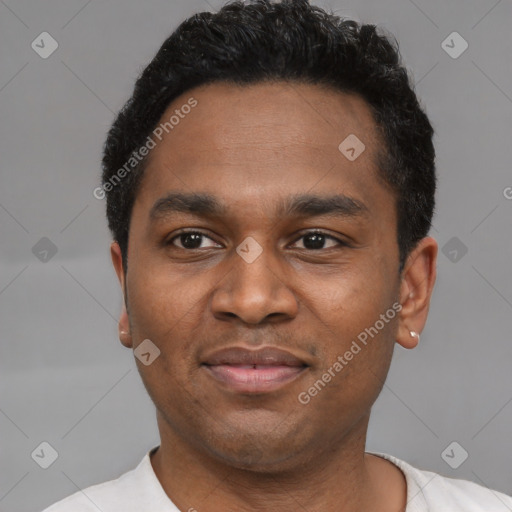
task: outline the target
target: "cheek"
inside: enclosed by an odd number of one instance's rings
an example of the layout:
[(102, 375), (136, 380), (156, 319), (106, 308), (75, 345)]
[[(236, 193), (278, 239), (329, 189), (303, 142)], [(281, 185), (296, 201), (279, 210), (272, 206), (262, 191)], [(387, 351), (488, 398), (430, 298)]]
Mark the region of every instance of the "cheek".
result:
[(203, 304), (202, 295), (189, 281), (185, 286), (183, 277), (179, 278), (166, 272), (157, 272), (147, 267), (138, 273), (133, 265), (134, 275), (138, 276), (130, 282), (129, 292), (130, 320), (135, 348), (142, 340), (149, 339), (158, 347), (160, 354), (149, 366), (136, 359), (137, 367), (147, 392), (159, 410), (174, 411), (178, 408), (184, 408), (190, 401), (190, 382), (194, 381), (197, 364), (190, 349), (193, 345), (194, 331), (197, 327), (197, 316)]
[(303, 282), (304, 299), (315, 308), (315, 312), (324, 323), (332, 327), (333, 332), (356, 335), (359, 331), (373, 324), (391, 305), (391, 294), (376, 265), (372, 264), (365, 268), (361, 265), (356, 268), (346, 269), (336, 272), (314, 285), (309, 282)]
[[(314, 320), (325, 341), (318, 344), (322, 353), (322, 367), (315, 372), (315, 379), (321, 378), (323, 373), (329, 370), (336, 375), (329, 384), (334, 393), (341, 392), (344, 386), (357, 387), (357, 394), (369, 392), (371, 395), (380, 388), (388, 370), (393, 351), (398, 314), (392, 305), (398, 306), (394, 295), (377, 267), (372, 271), (364, 272), (360, 269), (353, 273), (346, 273), (338, 278), (326, 281), (319, 287), (310, 288), (308, 295), (308, 307), (312, 309)], [(338, 371), (332, 368), (337, 361), (341, 364), (336, 367)], [(342, 394), (346, 399), (350, 399), (345, 390)]]
[(172, 394), (172, 389), (178, 389), (183, 381), (189, 378), (193, 362), (188, 349), (190, 336), (189, 331), (192, 327), (192, 319), (198, 306), (198, 298), (188, 286), (185, 290), (176, 284), (177, 280), (165, 273), (151, 272), (147, 266), (143, 272), (133, 267), (135, 278), (129, 282), (129, 302), (130, 322), (134, 347), (147, 338), (158, 347), (160, 354), (151, 365), (146, 366), (137, 360), (138, 368), (150, 395), (157, 401), (155, 394)]
[(158, 334), (171, 333), (182, 328), (196, 313), (198, 306), (203, 303), (205, 298), (204, 287), (198, 279), (186, 277), (165, 266), (151, 265), (147, 263), (142, 268), (132, 267), (134, 279), (129, 281), (129, 292), (130, 314), (134, 329), (149, 331)]

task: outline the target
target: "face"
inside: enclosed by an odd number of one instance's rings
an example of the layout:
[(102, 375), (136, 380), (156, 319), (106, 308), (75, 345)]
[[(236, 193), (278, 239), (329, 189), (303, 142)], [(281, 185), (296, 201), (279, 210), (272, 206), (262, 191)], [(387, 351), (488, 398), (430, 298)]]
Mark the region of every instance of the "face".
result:
[[(144, 383), (157, 408), (160, 428), (171, 438), (236, 467), (277, 468), (327, 452), (331, 446), (367, 420), (388, 371), (397, 332), (400, 283), (394, 194), (378, 177), (375, 161), (381, 145), (369, 107), (361, 98), (315, 86), (281, 83), (238, 87), (222, 83), (190, 90), (172, 103), (162, 118), (164, 122), (193, 96), (198, 104), (154, 147), (134, 205), (130, 227), (127, 272), (124, 278), (116, 248), (114, 258), (127, 299), (128, 314), (120, 319), (127, 332), (122, 341), (134, 349), (147, 338), (160, 350), (160, 355), (147, 366), (136, 360)], [(355, 160), (351, 151), (343, 153), (338, 146), (352, 133), (366, 146)], [(236, 351), (217, 352), (235, 347)]]

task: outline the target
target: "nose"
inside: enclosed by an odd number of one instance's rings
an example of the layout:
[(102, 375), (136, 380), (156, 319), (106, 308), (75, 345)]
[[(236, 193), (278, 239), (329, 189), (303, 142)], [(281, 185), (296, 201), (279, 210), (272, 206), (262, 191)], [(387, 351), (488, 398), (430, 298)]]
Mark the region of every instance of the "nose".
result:
[(228, 273), (219, 283), (213, 293), (211, 304), (212, 312), (216, 318), (225, 320), (235, 318), (247, 324), (259, 324), (265, 321), (278, 321), (289, 320), (297, 315), (299, 303), (288, 282), (291, 278), (290, 273), (284, 266), (284, 262), (277, 257), (271, 249), (262, 247), (263, 251), (255, 260), (245, 259), (238, 253), (234, 251), (230, 257)]

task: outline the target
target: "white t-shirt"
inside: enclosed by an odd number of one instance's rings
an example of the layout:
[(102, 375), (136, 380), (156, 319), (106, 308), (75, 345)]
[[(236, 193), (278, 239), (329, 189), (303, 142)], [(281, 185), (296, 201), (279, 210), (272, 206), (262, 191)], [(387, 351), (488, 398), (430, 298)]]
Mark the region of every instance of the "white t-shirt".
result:
[[(156, 447), (148, 451), (136, 468), (125, 473), (117, 479), (91, 486), (68, 497), (47, 508), (42, 512), (116, 512), (180, 512), (165, 493), (151, 465), (150, 454)], [(395, 464), (405, 474), (407, 485), (407, 503), (406, 512), (512, 512), (512, 497), (469, 481), (444, 477), (432, 472), (420, 470), (397, 458), (383, 453), (367, 452), (381, 457)]]

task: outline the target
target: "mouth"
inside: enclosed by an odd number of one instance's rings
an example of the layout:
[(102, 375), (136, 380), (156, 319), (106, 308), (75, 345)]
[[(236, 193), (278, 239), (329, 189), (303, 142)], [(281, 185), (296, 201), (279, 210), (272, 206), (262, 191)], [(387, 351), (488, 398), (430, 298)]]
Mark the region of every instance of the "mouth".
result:
[(276, 390), (296, 379), (307, 370), (309, 366), (305, 361), (289, 352), (271, 347), (266, 347), (257, 351), (239, 347), (232, 347), (215, 352), (207, 357), (201, 365), (213, 379), (226, 388), (239, 393), (250, 394), (268, 393)]

